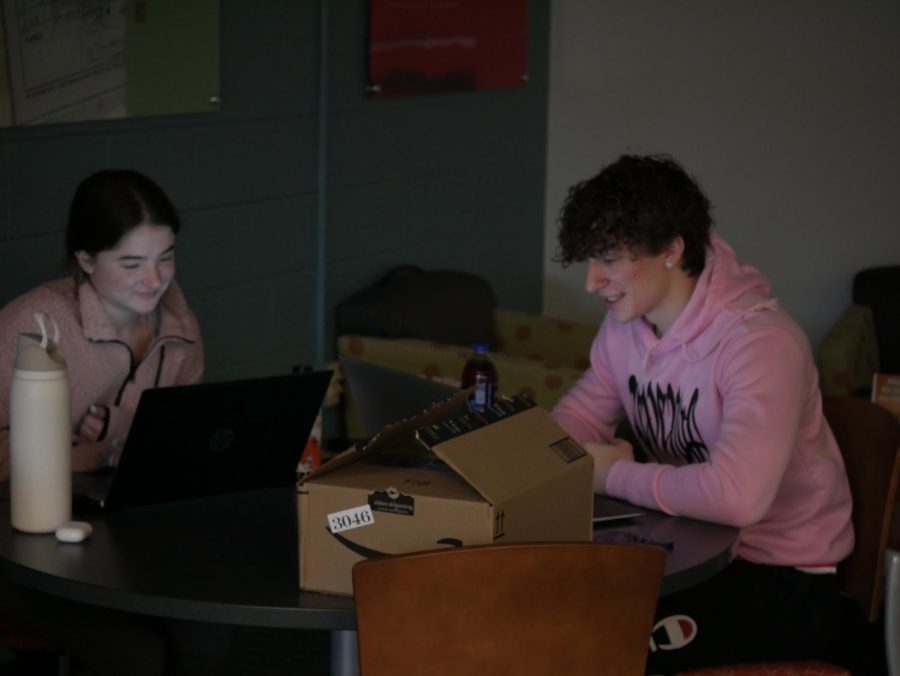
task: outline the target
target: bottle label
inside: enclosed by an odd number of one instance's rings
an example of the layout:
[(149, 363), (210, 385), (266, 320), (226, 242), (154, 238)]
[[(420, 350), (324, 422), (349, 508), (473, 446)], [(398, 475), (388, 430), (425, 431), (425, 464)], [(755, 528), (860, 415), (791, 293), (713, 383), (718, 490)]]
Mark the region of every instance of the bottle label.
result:
[(494, 387), (488, 380), (485, 375), (477, 374), (475, 384), (475, 390), (473, 394), (470, 398), (470, 409), (476, 411), (483, 411), (493, 403)]

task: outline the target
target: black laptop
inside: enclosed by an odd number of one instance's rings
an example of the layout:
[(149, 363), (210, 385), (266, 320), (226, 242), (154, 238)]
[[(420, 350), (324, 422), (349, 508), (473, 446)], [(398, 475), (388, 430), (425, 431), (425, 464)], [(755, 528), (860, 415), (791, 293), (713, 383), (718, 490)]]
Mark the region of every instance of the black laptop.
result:
[(296, 480), (297, 465), (324, 398), (333, 372), (326, 370), (263, 378), (150, 389), (143, 392), (118, 465), (113, 473), (75, 474), (73, 490), (77, 501), (112, 510), (156, 503), (228, 493), (292, 485)]

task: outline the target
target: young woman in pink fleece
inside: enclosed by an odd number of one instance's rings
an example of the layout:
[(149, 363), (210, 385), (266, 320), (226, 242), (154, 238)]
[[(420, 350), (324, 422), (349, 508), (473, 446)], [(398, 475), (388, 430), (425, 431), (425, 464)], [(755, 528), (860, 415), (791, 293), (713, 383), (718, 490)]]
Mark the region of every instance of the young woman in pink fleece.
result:
[(181, 224), (174, 206), (154, 181), (131, 170), (104, 170), (89, 176), (78, 186), (71, 205), (66, 234), (66, 252), (73, 276), (49, 282), (10, 302), (0, 313), (0, 482), (9, 478), (9, 396), (18, 333), (40, 331), (33, 314), (40, 310), (51, 316), (60, 328), (60, 344), (67, 362), (73, 429), (72, 467), (79, 472), (114, 464), (129, 429), (141, 393), (148, 388), (199, 382), (204, 364), (203, 346), (197, 321), (175, 280), (175, 240)]
[[(77, 471), (95, 470), (115, 463), (129, 429), (140, 394), (147, 388), (199, 382), (203, 371), (203, 346), (198, 324), (175, 280), (175, 241), (181, 223), (173, 205), (154, 181), (134, 171), (106, 169), (89, 176), (78, 186), (71, 204), (66, 234), (66, 251), (73, 276), (44, 284), (9, 303), (0, 313), (0, 482), (9, 478), (9, 395), (18, 333), (39, 331), (34, 315), (38, 310), (50, 315), (60, 328), (60, 343), (67, 362), (73, 425), (72, 467)], [(75, 673), (158, 676), (167, 673), (210, 673), (221, 664), (228, 637), (227, 627), (159, 620), (80, 604), (30, 591), (0, 578), (0, 616), (46, 637), (73, 658)]]
[[(723, 663), (812, 657), (824, 648), (835, 629), (840, 609), (834, 567), (854, 548), (850, 492), (839, 449), (823, 416), (817, 374), (806, 335), (769, 294), (769, 282), (759, 271), (738, 261), (733, 250), (712, 232), (710, 204), (695, 181), (668, 156), (625, 156), (571, 189), (560, 215), (559, 262), (588, 261), (586, 290), (599, 297), (607, 312), (591, 351), (591, 367), (552, 412), (556, 420), (591, 453), (595, 462), (595, 491), (668, 513), (740, 527), (732, 563), (716, 576), (688, 590), (660, 599), (649, 659), (650, 670), (668, 672)], [(615, 437), (616, 426), (627, 418), (639, 447)]]

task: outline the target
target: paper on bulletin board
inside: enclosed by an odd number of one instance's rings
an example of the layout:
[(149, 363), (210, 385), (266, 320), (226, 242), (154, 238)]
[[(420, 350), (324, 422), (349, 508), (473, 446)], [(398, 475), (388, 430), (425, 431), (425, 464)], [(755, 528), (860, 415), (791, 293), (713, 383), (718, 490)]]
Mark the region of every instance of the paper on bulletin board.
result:
[(219, 0), (0, 0), (4, 20), (0, 24), (0, 126), (113, 119), (139, 116), (209, 112), (219, 110)]
[(5, 33), (14, 124), (27, 124), (120, 118), (125, 116), (125, 0), (4, 0)]
[(373, 97), (403, 96), (438, 92), (476, 90), (522, 86), (527, 81), (526, 58), (526, 0), (370, 0), (369, 95)]

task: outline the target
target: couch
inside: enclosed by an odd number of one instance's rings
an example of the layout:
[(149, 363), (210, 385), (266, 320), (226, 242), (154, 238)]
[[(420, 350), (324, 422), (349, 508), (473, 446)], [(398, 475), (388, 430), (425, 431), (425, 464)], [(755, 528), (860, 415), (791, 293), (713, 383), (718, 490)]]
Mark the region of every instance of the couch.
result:
[[(599, 326), (592, 324), (570, 322), (512, 310), (497, 309), (494, 313), (495, 348), (490, 355), (498, 371), (498, 389), (503, 395), (527, 394), (548, 411), (583, 373), (589, 364), (589, 349)], [(447, 382), (458, 383), (465, 363), (471, 352), (472, 347), (412, 338), (388, 338), (345, 333), (337, 338), (338, 354), (366, 360), (390, 368), (428, 378), (439, 378)], [(350, 393), (346, 391), (344, 408), (348, 439), (362, 436), (362, 428), (354, 411)]]
[[(503, 395), (527, 394), (548, 411), (582, 374), (589, 364), (589, 349), (600, 324), (586, 323), (572, 322), (510, 309), (497, 308), (493, 292), (485, 280), (469, 273), (450, 271), (427, 272), (412, 266), (404, 266), (391, 271), (375, 284), (340, 303), (336, 309), (337, 356), (351, 356), (401, 371), (457, 384), (473, 344), (482, 342), (491, 345), (490, 355), (498, 371), (498, 390)], [(351, 393), (345, 391), (343, 406), (345, 430), (348, 439), (362, 438), (362, 427), (354, 410)]]

